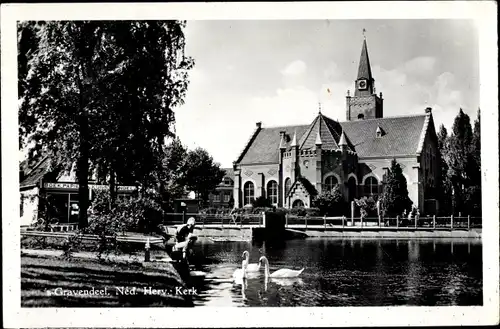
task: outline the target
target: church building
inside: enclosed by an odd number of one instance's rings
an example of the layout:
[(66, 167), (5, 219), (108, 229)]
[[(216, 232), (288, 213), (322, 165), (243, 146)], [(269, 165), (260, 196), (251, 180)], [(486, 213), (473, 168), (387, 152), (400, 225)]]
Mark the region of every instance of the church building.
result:
[(435, 197), (435, 186), (439, 170), (439, 162), (436, 133), (431, 108), (422, 109), (422, 113), (405, 116), (384, 117), (382, 93), (375, 94), (375, 81), (371, 70), (366, 41), (364, 39), (362, 47), (357, 77), (354, 83), (355, 90), (353, 96), (347, 91), (346, 102), (346, 121), (338, 122), (319, 112), (317, 116), (310, 124), (276, 127), (264, 127), (260, 121), (243, 150), (234, 163), (234, 207), (241, 207), (251, 204), (253, 200), (261, 196), (268, 198), (276, 207), (311, 207), (315, 196), (323, 191), (329, 191), (337, 184), (347, 202), (364, 196), (377, 196), (382, 193), (386, 175), (394, 158), (400, 164), (407, 182), (409, 196), (421, 214), (434, 214), (438, 207)]

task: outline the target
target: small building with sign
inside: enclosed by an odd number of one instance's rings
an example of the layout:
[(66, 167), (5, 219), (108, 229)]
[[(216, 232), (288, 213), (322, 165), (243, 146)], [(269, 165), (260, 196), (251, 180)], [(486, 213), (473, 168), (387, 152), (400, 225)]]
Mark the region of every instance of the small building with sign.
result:
[[(43, 199), (50, 205), (46, 215), (51, 218), (44, 218), (51, 222), (63, 224), (74, 223), (78, 222), (79, 207), (78, 204), (78, 193), (79, 185), (76, 179), (75, 171), (73, 170), (68, 174), (54, 174), (50, 169), (50, 159), (46, 156), (32, 168), (29, 168), (23, 164), (20, 170), (20, 226), (29, 226), (38, 221)], [(89, 199), (93, 200), (96, 191), (109, 189), (108, 185), (97, 184), (94, 178), (89, 179)], [(136, 186), (117, 186), (117, 192), (118, 198), (130, 196), (136, 190)]]
[(234, 192), (234, 172), (233, 168), (223, 168), (225, 174), (222, 180), (213, 192), (209, 194), (208, 203), (210, 207), (220, 209), (224, 209), (231, 210), (234, 205), (233, 190)]

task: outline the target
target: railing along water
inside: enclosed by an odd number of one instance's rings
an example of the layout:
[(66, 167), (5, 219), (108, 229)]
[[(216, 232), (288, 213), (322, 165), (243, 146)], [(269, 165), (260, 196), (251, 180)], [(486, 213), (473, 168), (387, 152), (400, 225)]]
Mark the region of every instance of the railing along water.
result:
[[(384, 228), (397, 230), (402, 229), (406, 230), (410, 229), (417, 230), (468, 230), (482, 227), (481, 223), (482, 217), (464, 216), (415, 216), (411, 218), (397, 216), (395, 217), (364, 217), (350, 218), (350, 220), (344, 216), (329, 217), (327, 216), (301, 216), (285, 214), (285, 228), (319, 229), (343, 228), (347, 227), (365, 229), (380, 229)], [(162, 224), (167, 225), (176, 226), (184, 224), (187, 220), (187, 218), (194, 217), (198, 226), (204, 227), (261, 227), (263, 224), (263, 214), (234, 214), (230, 215), (224, 214), (179, 213), (178, 213), (166, 213)]]

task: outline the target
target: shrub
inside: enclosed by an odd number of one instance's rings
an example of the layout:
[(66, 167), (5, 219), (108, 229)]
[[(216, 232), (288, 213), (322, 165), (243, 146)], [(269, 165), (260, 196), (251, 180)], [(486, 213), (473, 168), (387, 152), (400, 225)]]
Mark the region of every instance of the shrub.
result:
[(366, 197), (366, 196), (359, 199), (354, 200), (357, 206), (359, 207), (360, 211), (361, 217), (365, 218), (369, 216), (376, 216), (376, 202), (375, 198), (371, 197)]
[(134, 231), (146, 233), (156, 232), (161, 234), (161, 227), (163, 213), (160, 203), (151, 195), (146, 195), (118, 201), (110, 208), (110, 196), (108, 191), (99, 191), (96, 196), (89, 210), (89, 226), (85, 229), (85, 233), (93, 234), (98, 236), (98, 245), (97, 250), (99, 259), (105, 253), (113, 251), (117, 251), (116, 239), (118, 235), (123, 234), (127, 231)]
[(346, 202), (345, 202), (339, 187), (337, 184), (331, 191), (327, 191), (323, 192), (316, 197), (313, 203), (319, 210), (320, 215), (344, 215), (346, 208)]
[(67, 237), (62, 246), (63, 254), (63, 258), (71, 258), (73, 253), (74, 252), (82, 249), (82, 234), (80, 233), (76, 233), (78, 234), (73, 234)]
[(214, 207), (206, 207), (208, 208), (200, 209), (199, 213), (207, 215), (214, 215), (218, 213), (219, 211), (220, 210)]
[(253, 209), (253, 214), (261, 214), (263, 212), (273, 212), (275, 211), (275, 207), (257, 207)]
[(265, 196), (261, 196), (257, 198), (252, 202), (252, 206), (255, 208), (272, 208), (273, 206), (270, 201), (270, 200), (264, 197)]
[(294, 207), (296, 208), (291, 208), (289, 214), (292, 215), (296, 216), (301, 217), (305, 216), (307, 212), (305, 207)]
[(306, 214), (306, 216), (312, 217), (316, 217), (321, 215), (320, 213), (320, 209), (315, 207), (310, 207), (312, 208), (305, 208)]
[(108, 219), (104, 218), (102, 219), (114, 229), (119, 230), (118, 232), (131, 231), (149, 233), (158, 231), (158, 226), (162, 224), (163, 212), (160, 202), (150, 195), (145, 195), (123, 200), (118, 200), (113, 207), (109, 208), (109, 200), (110, 196), (108, 191), (99, 191), (89, 210), (89, 222), (97, 217), (108, 216)]

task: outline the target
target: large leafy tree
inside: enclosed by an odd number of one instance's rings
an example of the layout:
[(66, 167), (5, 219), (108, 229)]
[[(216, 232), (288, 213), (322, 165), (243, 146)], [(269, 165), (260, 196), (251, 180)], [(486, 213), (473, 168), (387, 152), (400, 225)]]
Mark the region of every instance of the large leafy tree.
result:
[(448, 215), (451, 210), (452, 198), (452, 189), (451, 184), (448, 173), (449, 169), (448, 164), (448, 148), (449, 138), (447, 130), (444, 125), (441, 125), (437, 136), (438, 138), (438, 149), (439, 151), (438, 156), (440, 167), (439, 165), (440, 170), (438, 174), (437, 189), (437, 194), (439, 202), (439, 207), (440, 211)]
[(401, 215), (405, 210), (410, 211), (412, 204), (412, 202), (408, 195), (407, 182), (403, 174), (401, 167), (394, 158), (388, 173), (386, 182), (380, 201), (380, 209), (383, 216), (394, 216)]
[(469, 213), (476, 215), (481, 215), (481, 152), (480, 129), (480, 110), (478, 110), (477, 117), (474, 123), (473, 134), (470, 147), (470, 150), (468, 154), (468, 175), (470, 179), (470, 186), (467, 187), (465, 191), (465, 203), (467, 206)]
[(453, 212), (467, 212), (467, 206), (465, 202), (467, 190), (474, 182), (471, 172), (473, 158), (470, 152), (473, 133), (469, 117), (461, 108), (454, 121), (452, 129), (452, 133), (449, 139), (447, 157), (449, 169), (449, 175), (452, 187), (453, 201)]
[(189, 151), (186, 158), (185, 163), (184, 177), (183, 182), (187, 189), (194, 191), (203, 201), (207, 201), (209, 193), (213, 191), (221, 181), (225, 174), (224, 170), (220, 168), (220, 164), (216, 163), (208, 152), (205, 149), (197, 148)]
[(76, 162), (79, 186), (80, 226), (87, 227), (88, 189), (89, 168), (96, 165), (104, 176), (109, 176), (112, 187), (116, 178), (123, 182), (134, 182), (143, 187), (149, 187), (157, 181), (161, 171), (165, 138), (173, 136), (174, 113), (173, 108), (181, 104), (188, 85), (188, 71), (193, 65), (192, 59), (184, 55), (183, 22), (171, 21), (115, 21), (109, 22), (95, 21), (24, 22), (19, 25), (19, 79), (20, 101), (19, 115), (21, 143), (29, 147), (29, 158), (33, 160), (42, 155), (49, 155), (55, 167), (66, 171)]
[(185, 169), (187, 165), (186, 159), (187, 157), (187, 148), (181, 143), (180, 139), (176, 138), (164, 148), (163, 169), (161, 178), (162, 180), (162, 185), (164, 188), (162, 192), (162, 199), (165, 207), (168, 208), (172, 206), (172, 201), (184, 195), (186, 191), (184, 184), (185, 178)]

